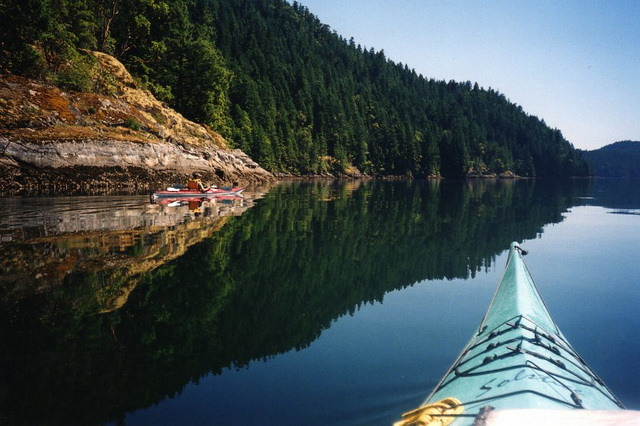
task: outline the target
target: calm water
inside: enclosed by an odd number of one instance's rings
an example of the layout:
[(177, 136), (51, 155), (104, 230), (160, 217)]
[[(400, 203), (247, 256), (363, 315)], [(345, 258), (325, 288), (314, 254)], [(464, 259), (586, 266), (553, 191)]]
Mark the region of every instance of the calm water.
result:
[(390, 424), (404, 412), (419, 405), (446, 371), (480, 322), (499, 280), (510, 241), (522, 241), (530, 253), (525, 259), (556, 321), (576, 349), (629, 408), (640, 409), (640, 261), (640, 181), (595, 181), (554, 184), (542, 182), (374, 182), (281, 184), (266, 194), (248, 194), (246, 200), (174, 206), (150, 205), (146, 197), (97, 197), (41, 199), (0, 199), (0, 424), (78, 424), (353, 425)]

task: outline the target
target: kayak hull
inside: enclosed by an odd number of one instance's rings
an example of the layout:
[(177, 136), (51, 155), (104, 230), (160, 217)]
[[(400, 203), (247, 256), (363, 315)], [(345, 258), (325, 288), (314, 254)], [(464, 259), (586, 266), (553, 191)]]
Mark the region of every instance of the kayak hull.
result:
[(154, 200), (165, 199), (198, 199), (214, 197), (234, 197), (241, 198), (241, 195), (245, 188), (239, 187), (234, 187), (232, 188), (219, 188), (209, 189), (205, 191), (191, 190), (185, 189), (175, 190), (157, 191), (152, 193), (150, 197)]
[(455, 420), (451, 424), (455, 426), (470, 425), (481, 412), (490, 409), (542, 409), (563, 410), (568, 409), (617, 410), (625, 408), (570, 345), (553, 320), (522, 258), (522, 251), (516, 243), (512, 243), (505, 271), (487, 312), (476, 332), (450, 369), (423, 404), (423, 407), (448, 398), (453, 398), (465, 414), (454, 416)]

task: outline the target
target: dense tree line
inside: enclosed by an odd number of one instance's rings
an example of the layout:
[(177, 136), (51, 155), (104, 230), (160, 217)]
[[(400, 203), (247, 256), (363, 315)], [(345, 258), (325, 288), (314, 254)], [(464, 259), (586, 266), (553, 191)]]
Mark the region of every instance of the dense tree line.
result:
[(583, 157), (589, 164), (592, 170), (592, 174), (599, 177), (625, 177), (640, 178), (640, 142), (636, 141), (620, 141), (592, 151), (586, 151), (582, 153)]
[(272, 172), (318, 173), (332, 168), (345, 171), (352, 166), (367, 174), (461, 177), (466, 175), (511, 171), (523, 176), (549, 176), (588, 175), (588, 166), (558, 129), (550, 129), (542, 120), (528, 114), (496, 90), (480, 88), (477, 83), (435, 81), (387, 58), (384, 52), (367, 49), (339, 36), (301, 4), (275, 0), (9, 0), (0, 5), (0, 70), (47, 78), (71, 89), (92, 91), (91, 58), (80, 49), (95, 49), (111, 53), (124, 62), (144, 86), (186, 116), (212, 127)]

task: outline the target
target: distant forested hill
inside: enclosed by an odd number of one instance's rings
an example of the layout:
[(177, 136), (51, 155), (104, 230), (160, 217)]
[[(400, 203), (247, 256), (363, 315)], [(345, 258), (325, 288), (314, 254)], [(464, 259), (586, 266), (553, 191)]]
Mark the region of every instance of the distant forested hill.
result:
[(636, 178), (640, 177), (640, 141), (620, 141), (592, 151), (583, 151), (582, 156), (589, 164), (592, 170), (593, 175), (601, 177), (632, 177)]
[(287, 173), (318, 173), (328, 170), (349, 171), (355, 168), (367, 174), (455, 177), (511, 171), (519, 175), (553, 177), (589, 174), (586, 163), (558, 129), (551, 129), (539, 118), (529, 115), (496, 90), (480, 88), (478, 83), (430, 80), (418, 74), (407, 65), (395, 63), (381, 51), (366, 49), (338, 35), (301, 5), (280, 0), (5, 0), (0, 8), (0, 72), (10, 72), (46, 79), (70, 90), (99, 91), (92, 76), (95, 71), (89, 55), (83, 55), (81, 48), (109, 52), (126, 64), (140, 82), (161, 99), (190, 119), (209, 125), (267, 169)]

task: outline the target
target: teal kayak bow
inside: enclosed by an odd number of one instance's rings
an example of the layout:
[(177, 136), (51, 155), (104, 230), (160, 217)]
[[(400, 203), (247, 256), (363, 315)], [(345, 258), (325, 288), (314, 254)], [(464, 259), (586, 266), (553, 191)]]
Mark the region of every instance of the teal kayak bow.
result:
[(625, 408), (567, 341), (550, 315), (522, 258), (525, 253), (516, 243), (512, 243), (504, 274), (486, 314), (477, 331), (447, 373), (419, 409), (405, 414), (397, 425), (427, 425), (431, 419), (437, 424), (470, 425), (477, 418), (492, 410), (531, 409), (557, 410), (574, 409), (605, 410), (619, 410)]

